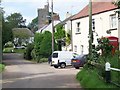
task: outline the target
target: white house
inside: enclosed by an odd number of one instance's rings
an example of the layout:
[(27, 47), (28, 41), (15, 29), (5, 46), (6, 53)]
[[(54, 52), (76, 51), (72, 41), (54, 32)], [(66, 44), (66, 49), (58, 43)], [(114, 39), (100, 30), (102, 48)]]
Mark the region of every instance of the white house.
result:
[[(50, 25), (46, 25), (42, 27), (42, 28), (35, 32), (38, 33), (42, 33), (46, 31), (50, 31), (52, 34), (52, 23), (48, 24)], [(54, 20), (54, 26), (60, 22), (59, 20)]]
[[(117, 9), (118, 8), (111, 3), (113, 2), (93, 2), (92, 5), (92, 25), (94, 38), (94, 42), (92, 43), (97, 44), (97, 38), (101, 38), (103, 36), (114, 36), (118, 37), (118, 31), (117, 29), (118, 25), (118, 21), (117, 14), (115, 12)], [(89, 30), (89, 16), (88, 14), (89, 8), (88, 4), (86, 7), (85, 7), (77, 14), (71, 19), (72, 21), (72, 41), (73, 51), (78, 53), (80, 54), (84, 53), (84, 54), (88, 53), (89, 43), (88, 44), (89, 36), (88, 38)]]

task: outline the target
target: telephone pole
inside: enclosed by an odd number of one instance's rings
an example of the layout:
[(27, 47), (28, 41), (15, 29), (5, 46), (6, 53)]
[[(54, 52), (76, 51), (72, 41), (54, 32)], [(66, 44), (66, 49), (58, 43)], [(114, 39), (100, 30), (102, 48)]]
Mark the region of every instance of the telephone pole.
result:
[(89, 0), (89, 55), (91, 61), (92, 53), (92, 0)]
[[(2, 61), (2, 55), (3, 57), (2, 50), (2, 26), (3, 16), (4, 12), (2, 8), (0, 6), (0, 64)], [(1, 6), (1, 2), (0, 0), (0, 4)]]
[(53, 12), (53, 0), (51, 0), (51, 7), (52, 11), (51, 14), (52, 26), (52, 54), (54, 51), (54, 25)]

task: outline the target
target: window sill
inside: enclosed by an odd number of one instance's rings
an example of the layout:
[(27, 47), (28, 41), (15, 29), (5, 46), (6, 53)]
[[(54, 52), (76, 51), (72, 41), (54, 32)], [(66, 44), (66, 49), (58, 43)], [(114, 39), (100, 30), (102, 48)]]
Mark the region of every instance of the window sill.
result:
[(117, 30), (117, 28), (112, 28), (110, 29), (108, 30), (110, 31)]
[(74, 33), (77, 34), (82, 34), (80, 32), (76, 32), (78, 33)]

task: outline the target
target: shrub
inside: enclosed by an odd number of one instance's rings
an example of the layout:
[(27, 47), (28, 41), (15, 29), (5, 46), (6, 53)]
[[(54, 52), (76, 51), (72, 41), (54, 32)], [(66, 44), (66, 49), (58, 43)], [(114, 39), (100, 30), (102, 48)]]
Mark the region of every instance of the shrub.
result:
[(32, 59), (31, 53), (34, 48), (34, 44), (33, 43), (29, 43), (31, 44), (28, 44), (24, 53), (24, 58), (28, 60)]
[(4, 70), (5, 66), (4, 64), (0, 64), (0, 72), (2, 72)]

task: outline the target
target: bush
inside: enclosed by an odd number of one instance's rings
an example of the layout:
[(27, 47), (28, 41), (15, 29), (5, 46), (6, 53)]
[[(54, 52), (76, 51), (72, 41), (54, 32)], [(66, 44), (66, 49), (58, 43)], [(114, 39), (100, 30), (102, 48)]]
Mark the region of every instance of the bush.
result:
[(5, 66), (4, 64), (0, 64), (0, 72), (2, 72), (4, 70)]
[(48, 62), (48, 58), (41, 58), (39, 61), (39, 63), (46, 62)]
[(32, 43), (28, 44), (24, 53), (24, 58), (28, 60), (31, 60), (32, 58), (31, 53), (34, 48), (34, 44), (30, 44)]
[(9, 47), (13, 47), (14, 46), (12, 42), (7, 42), (4, 46), (5, 48)]

